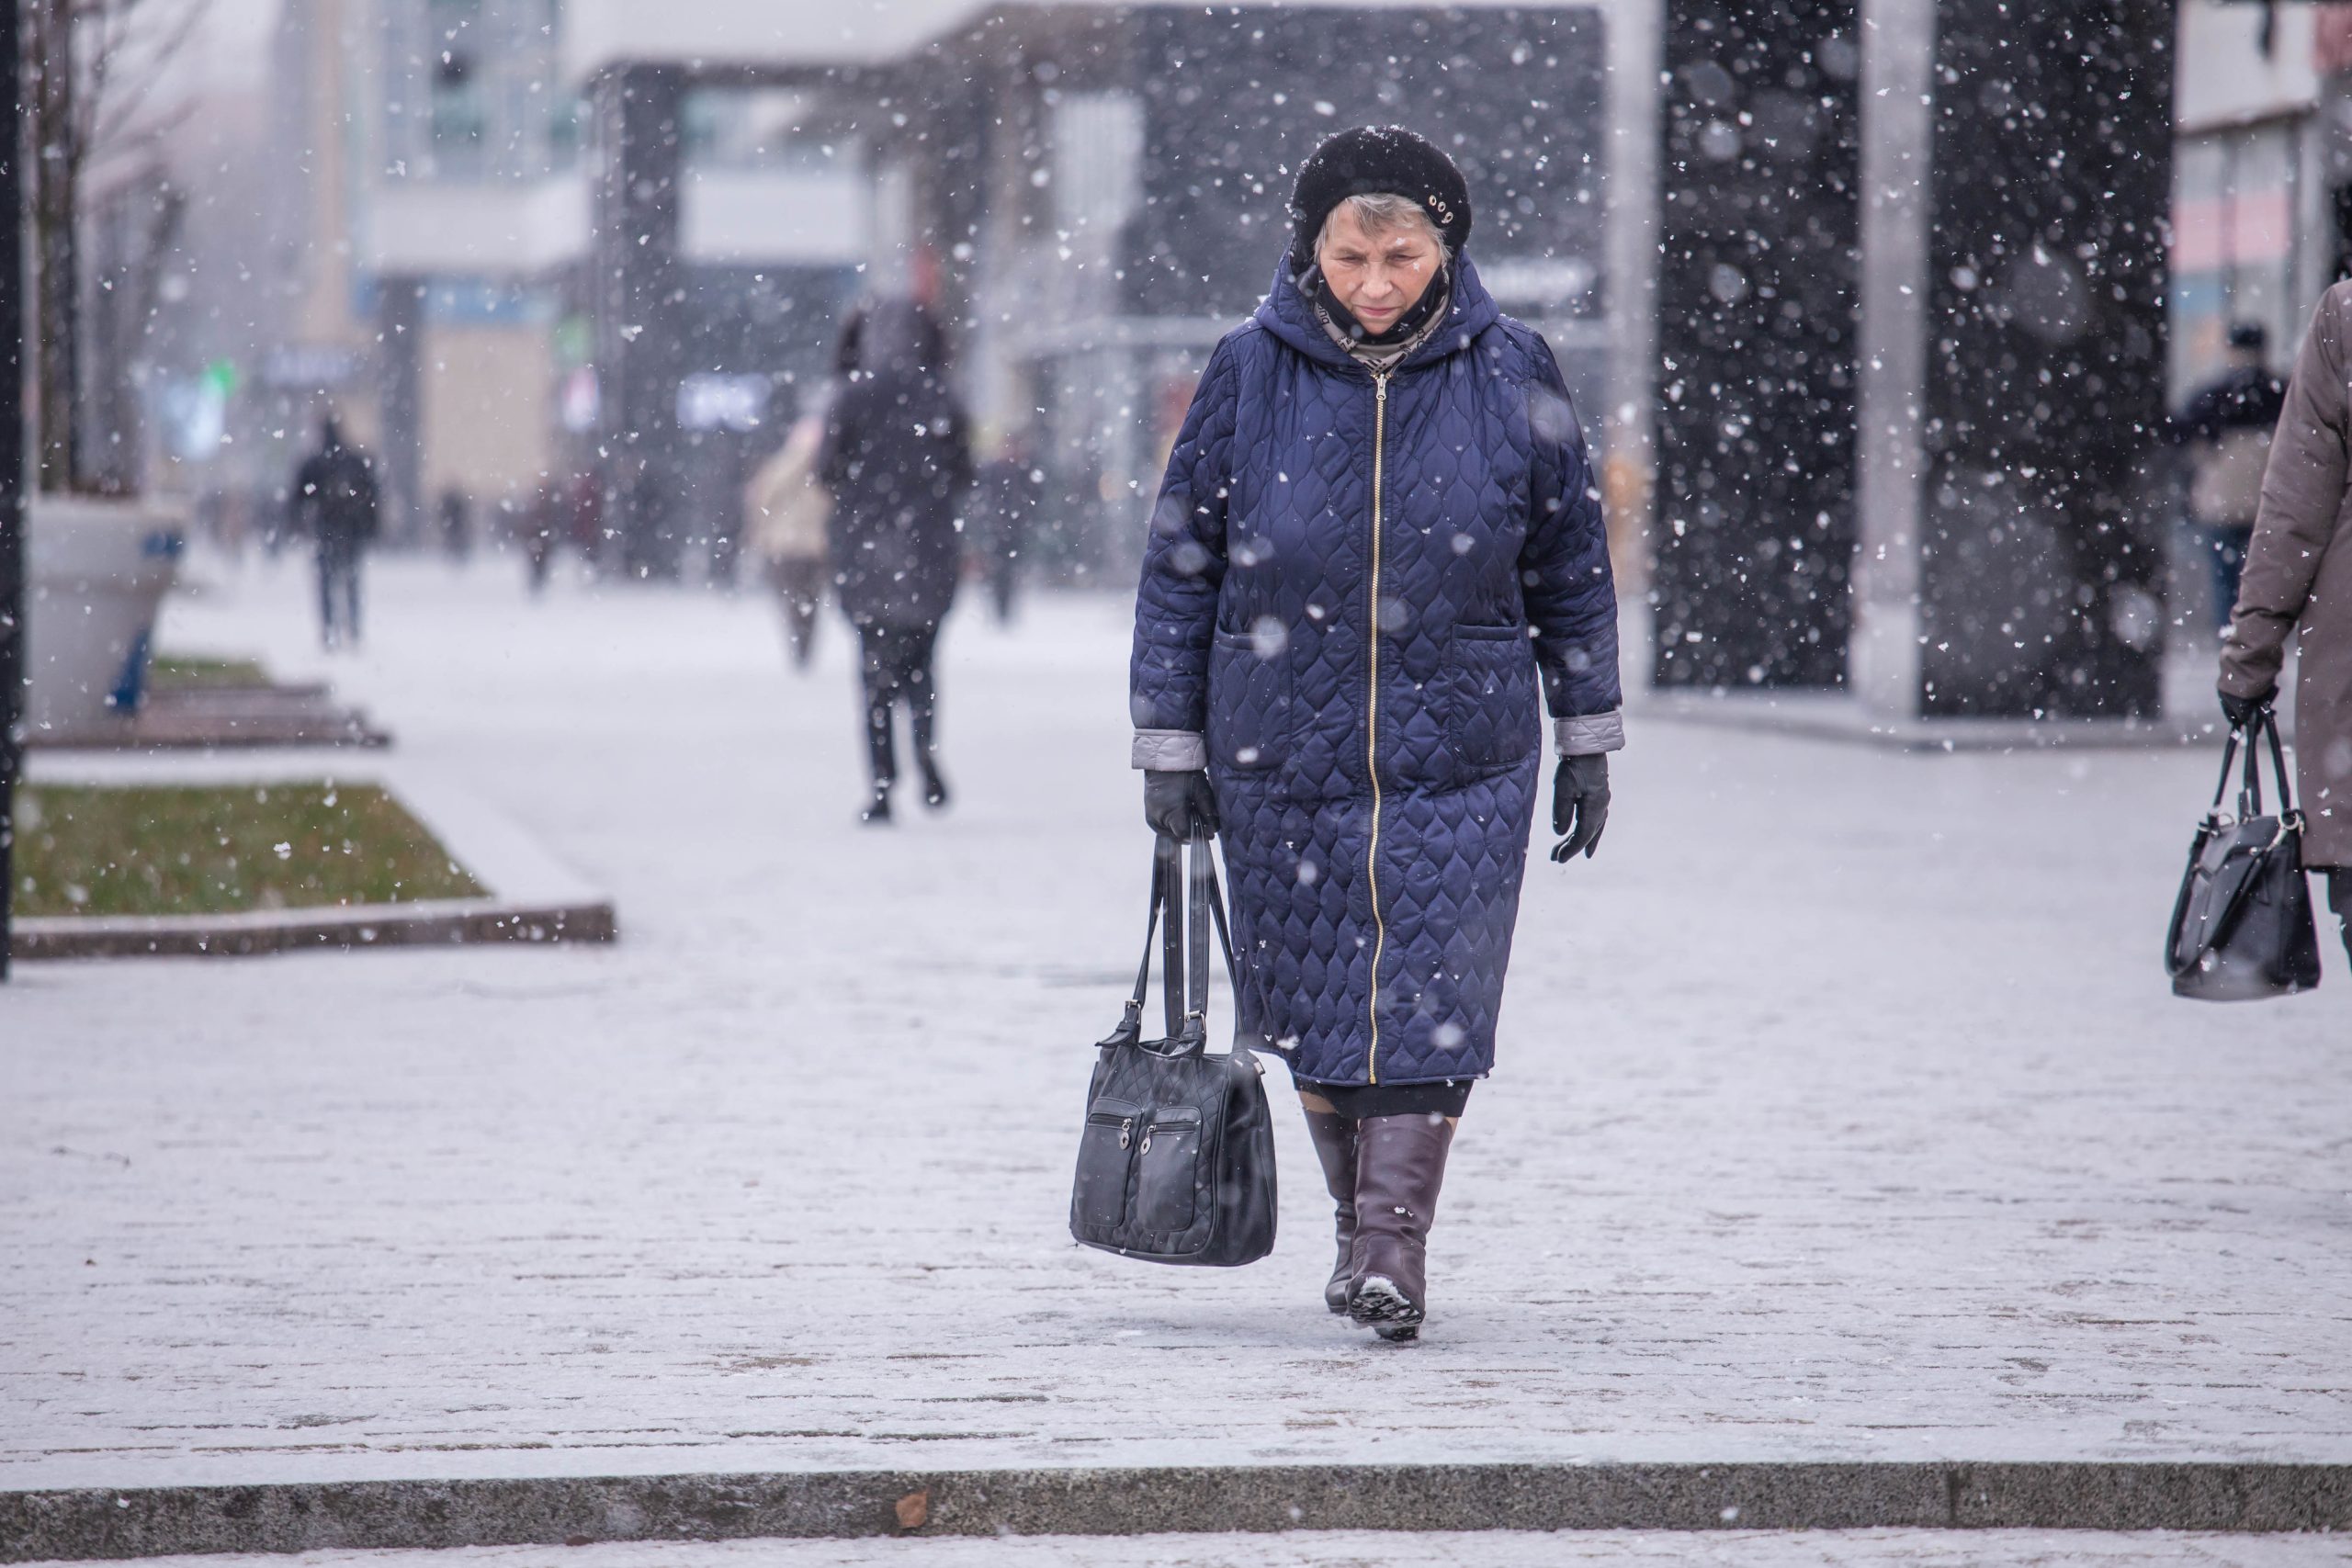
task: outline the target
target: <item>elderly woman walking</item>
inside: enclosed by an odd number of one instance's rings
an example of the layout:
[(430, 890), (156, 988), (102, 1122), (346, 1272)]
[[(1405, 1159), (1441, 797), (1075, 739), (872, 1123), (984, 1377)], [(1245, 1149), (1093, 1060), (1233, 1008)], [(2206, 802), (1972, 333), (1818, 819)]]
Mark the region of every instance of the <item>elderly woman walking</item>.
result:
[(1289, 1062), (1337, 1213), (1338, 1256), (1325, 1303), (1394, 1341), (1415, 1338), (1427, 1311), (1425, 1247), (1453, 1133), (1474, 1082), (1491, 1069), (1532, 816), (1540, 786), (1539, 689), (1555, 722), (1554, 861), (1596, 848), (1609, 805), (1605, 753), (1623, 745), (1613, 586), (1587, 450), (1556, 363), (1540, 334), (1499, 313), (1463, 249), (1473, 218), (1464, 180), (1442, 151), (1408, 130), (1360, 128), (1333, 136), (1302, 167), (1291, 206), (1295, 231), (1266, 299), (1215, 349), (1181, 431), (1150, 524), (1130, 671), (1135, 765), (1145, 771), (1147, 820), (1171, 837), (1220, 830), (1230, 877), (1241, 1027)]

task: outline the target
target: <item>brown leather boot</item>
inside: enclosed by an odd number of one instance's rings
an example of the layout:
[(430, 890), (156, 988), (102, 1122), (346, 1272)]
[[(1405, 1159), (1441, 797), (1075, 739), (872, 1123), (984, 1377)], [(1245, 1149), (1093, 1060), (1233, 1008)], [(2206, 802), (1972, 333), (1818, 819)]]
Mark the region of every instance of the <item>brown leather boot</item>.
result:
[(1368, 1118), (1356, 1122), (1357, 1158), (1354, 1189), (1357, 1209), (1357, 1230), (1348, 1301), (1351, 1319), (1373, 1327), (1383, 1340), (1415, 1340), (1426, 1313), (1426, 1240), (1442, 1185), (1453, 1127), (1443, 1115), (1415, 1113)]
[(1336, 1210), (1337, 1261), (1323, 1295), (1329, 1310), (1337, 1315), (1347, 1314), (1352, 1274), (1352, 1250), (1357, 1226), (1355, 1194), (1357, 1146), (1355, 1123), (1335, 1113), (1307, 1110), (1304, 1115)]

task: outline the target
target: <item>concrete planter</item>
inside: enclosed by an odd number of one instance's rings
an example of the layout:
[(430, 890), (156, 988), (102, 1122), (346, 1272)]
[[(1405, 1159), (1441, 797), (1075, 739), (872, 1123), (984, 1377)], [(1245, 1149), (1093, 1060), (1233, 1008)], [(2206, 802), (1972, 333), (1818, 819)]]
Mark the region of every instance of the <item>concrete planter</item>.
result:
[(163, 595), (173, 582), (185, 545), (185, 513), (174, 502), (153, 499), (40, 495), (30, 499), (28, 540), (28, 733), (33, 738), (102, 731), (136, 711), (144, 692), (153, 627)]

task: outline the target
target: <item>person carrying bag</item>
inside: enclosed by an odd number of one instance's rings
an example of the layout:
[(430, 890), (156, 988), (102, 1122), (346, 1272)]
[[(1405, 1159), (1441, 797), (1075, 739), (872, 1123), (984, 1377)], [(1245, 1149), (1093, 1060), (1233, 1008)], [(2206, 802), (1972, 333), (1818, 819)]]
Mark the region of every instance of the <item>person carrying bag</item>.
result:
[[(2210, 1000), (2244, 1000), (2291, 994), (2317, 987), (2322, 976), (2313, 915), (2302, 863), (2304, 816), (2293, 807), (2275, 712), (2266, 705), (2231, 731), (2212, 805), (2196, 832), (2167, 935), (2165, 959), (2176, 996)], [(2276, 816), (2264, 813), (2257, 746), (2267, 738), (2279, 801)], [(2221, 809), (2242, 739), (2245, 747), (2244, 767), (2234, 817)]]
[[(1272, 1122), (1257, 1058), (1238, 1033), (1227, 1055), (1207, 1054), (1208, 928), (1214, 922), (1230, 979), (1234, 963), (1208, 836), (1182, 843), (1163, 836), (1156, 840), (1144, 955), (1120, 1023), (1097, 1047), (1069, 1212), (1070, 1234), (1083, 1244), (1150, 1262), (1233, 1268), (1264, 1258), (1274, 1244), (1277, 1192)], [(1166, 1036), (1147, 1042), (1142, 1026), (1156, 933), (1162, 936)]]
[(2222, 649), (2218, 685), (2221, 706), (2233, 729), (2243, 728), (2277, 698), (2288, 648), (2298, 649), (2295, 711), (2302, 865), (2324, 874), (2347, 953), (2352, 956), (2352, 283), (2337, 283), (2318, 302), (2296, 361), (2269, 453), (2232, 619)]

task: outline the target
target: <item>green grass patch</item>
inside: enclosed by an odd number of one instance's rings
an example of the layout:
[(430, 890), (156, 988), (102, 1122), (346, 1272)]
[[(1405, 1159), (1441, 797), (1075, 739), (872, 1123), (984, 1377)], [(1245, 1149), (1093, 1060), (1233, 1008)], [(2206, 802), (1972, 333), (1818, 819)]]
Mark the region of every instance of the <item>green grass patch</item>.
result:
[(18, 792), (16, 850), (18, 912), (28, 916), (209, 914), (260, 909), (390, 903), (480, 896), (485, 891), (399, 803), (379, 786), (281, 782), (266, 785), (183, 786), (27, 786)]
[(181, 690), (268, 685), (270, 682), (265, 668), (257, 660), (159, 654), (151, 660), (148, 683), (153, 690)]

